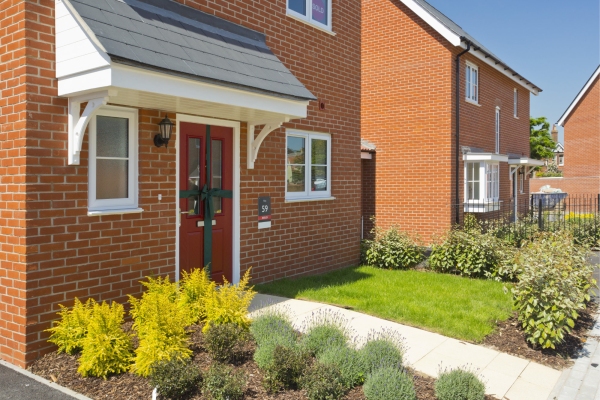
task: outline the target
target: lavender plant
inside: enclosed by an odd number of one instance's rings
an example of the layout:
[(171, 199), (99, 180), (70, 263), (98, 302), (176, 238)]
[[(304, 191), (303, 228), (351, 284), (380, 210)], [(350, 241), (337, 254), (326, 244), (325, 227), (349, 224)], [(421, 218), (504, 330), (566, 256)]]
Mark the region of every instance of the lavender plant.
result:
[(303, 331), (307, 333), (302, 337), (301, 346), (312, 355), (318, 356), (330, 347), (346, 346), (350, 340), (353, 332), (349, 326), (346, 318), (338, 312), (327, 309), (322, 309), (315, 312), (305, 321), (305, 325)]
[(365, 396), (367, 400), (416, 400), (417, 398), (412, 379), (405, 370), (387, 366), (388, 367), (378, 368), (367, 376), (363, 389)]
[(453, 369), (445, 370), (440, 373), (435, 385), (435, 389), (436, 397), (440, 400), (485, 400), (485, 386), (470, 369), (458, 369)]
[(367, 373), (371, 373), (381, 368), (392, 367), (398, 369), (402, 369), (403, 361), (403, 356), (405, 351), (404, 342), (402, 336), (395, 331), (389, 329), (385, 329), (380, 331), (371, 331), (368, 336), (365, 344), (360, 350), (360, 354), (364, 368)]
[(336, 346), (328, 348), (319, 356), (318, 361), (323, 364), (332, 365), (338, 368), (341, 374), (341, 381), (345, 389), (350, 389), (363, 383), (366, 375), (366, 367), (361, 353), (352, 347), (344, 346)]

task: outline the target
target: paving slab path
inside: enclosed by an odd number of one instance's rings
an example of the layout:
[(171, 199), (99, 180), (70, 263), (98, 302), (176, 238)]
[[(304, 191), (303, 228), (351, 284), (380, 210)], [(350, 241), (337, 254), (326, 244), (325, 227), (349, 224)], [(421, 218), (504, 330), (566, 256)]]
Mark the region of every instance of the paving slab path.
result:
[[(597, 314), (595, 325), (590, 333), (590, 337), (585, 344), (579, 356), (575, 361), (573, 366), (562, 373), (557, 383), (547, 400), (600, 400), (600, 314)], [(594, 275), (597, 282), (600, 282), (600, 252), (595, 252), (590, 261), (599, 266), (595, 271)], [(593, 292), (593, 296), (596, 297), (596, 301), (600, 301), (600, 291), (596, 288)]]
[(359, 346), (363, 343), (371, 330), (392, 329), (404, 336), (407, 349), (405, 359), (408, 365), (417, 371), (436, 378), (441, 368), (453, 368), (467, 366), (477, 371), (486, 385), (486, 393), (499, 399), (520, 400), (546, 400), (561, 376), (561, 371), (482, 346), (469, 343), (412, 327), (337, 307), (319, 303), (259, 294), (255, 298), (250, 308), (253, 316), (268, 307), (283, 307), (291, 314), (295, 328), (302, 330), (306, 319), (318, 310), (331, 310), (344, 316), (356, 333)]

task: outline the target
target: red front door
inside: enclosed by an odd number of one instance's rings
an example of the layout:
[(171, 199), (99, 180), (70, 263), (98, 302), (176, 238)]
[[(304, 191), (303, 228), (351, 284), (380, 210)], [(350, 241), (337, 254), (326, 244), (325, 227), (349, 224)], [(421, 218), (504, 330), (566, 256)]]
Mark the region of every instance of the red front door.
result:
[[(205, 205), (198, 195), (178, 200), (181, 214), (179, 257), (180, 271), (190, 271), (195, 268), (204, 267), (204, 229), (212, 229), (212, 279), (218, 282), (222, 281), (223, 275), (230, 283), (232, 279), (233, 202), (231, 198), (212, 197), (214, 214), (211, 227), (205, 227)], [(233, 128), (210, 126), (210, 178), (206, 175), (207, 167), (207, 125), (183, 122), (180, 125), (180, 190), (200, 190), (207, 184), (209, 189), (233, 190)]]

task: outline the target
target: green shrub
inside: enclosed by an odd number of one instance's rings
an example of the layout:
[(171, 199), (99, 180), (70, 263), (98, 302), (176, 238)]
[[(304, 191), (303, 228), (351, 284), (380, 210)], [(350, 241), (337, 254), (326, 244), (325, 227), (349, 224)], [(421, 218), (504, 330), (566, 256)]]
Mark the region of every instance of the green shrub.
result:
[(251, 321), (250, 332), (258, 346), (269, 343), (274, 341), (278, 344), (284, 345), (288, 343), (295, 343), (297, 336), (287, 312), (279, 308), (271, 307), (261, 313)]
[(596, 247), (600, 245), (600, 215), (580, 213), (578, 214), (571, 212), (565, 216), (565, 227), (572, 235), (575, 243), (586, 247)]
[(544, 348), (553, 348), (564, 340), (564, 335), (570, 332), (578, 316), (577, 311), (586, 307), (585, 302), (590, 300), (589, 290), (596, 282), (592, 277), (593, 267), (587, 263), (587, 250), (573, 243), (572, 236), (564, 232), (541, 233), (518, 253), (517, 261), (522, 271), (517, 282), (512, 289), (514, 302), (520, 321), (529, 341), (534, 345)]
[(127, 371), (131, 365), (132, 355), (132, 346), (130, 337), (122, 330), (121, 326), (124, 321), (124, 310), (121, 304), (113, 302), (110, 306), (104, 302), (100, 305), (94, 302), (87, 334), (83, 340), (83, 347), (79, 363), (78, 372), (83, 376), (92, 376), (106, 378), (111, 374), (118, 374)]
[(250, 325), (250, 320), (248, 317), (248, 309), (252, 300), (256, 293), (249, 284), (250, 278), (250, 268), (244, 275), (237, 285), (231, 284), (225, 279), (223, 284), (218, 287), (218, 290), (209, 290), (203, 298), (204, 302), (205, 324), (202, 332), (206, 332), (212, 325), (220, 325), (228, 323), (234, 323), (247, 330)]
[(178, 291), (175, 283), (170, 283), (168, 277), (155, 279), (148, 278), (148, 282), (141, 282), (148, 289), (143, 294), (141, 299), (137, 299), (132, 296), (128, 297), (131, 307), (130, 313), (134, 321), (133, 328), (139, 339), (139, 345), (135, 352), (135, 363), (132, 367), (132, 371), (141, 376), (145, 377), (149, 375), (151, 365), (158, 361), (170, 359), (171, 355), (175, 354), (182, 359), (188, 359), (192, 353), (189, 347), (189, 339), (186, 329), (193, 321), (189, 308), (183, 307), (178, 300)]
[(173, 399), (180, 399), (185, 398), (190, 395), (197, 389), (201, 379), (200, 369), (189, 360), (185, 360), (172, 353), (169, 359), (162, 360), (152, 364), (150, 372), (150, 381), (153, 387), (156, 387), (158, 392), (161, 397)]
[(403, 361), (404, 348), (402, 336), (391, 330), (386, 330), (379, 332), (372, 332), (370, 333), (364, 346), (359, 350), (366, 373), (370, 373), (380, 368), (387, 367), (393, 367), (398, 369), (402, 369)]
[(318, 356), (324, 351), (330, 347), (345, 346), (350, 339), (351, 331), (348, 325), (348, 321), (339, 313), (326, 309), (313, 312), (310, 317), (306, 320), (304, 330), (306, 333), (302, 336), (301, 343), (302, 347), (308, 351), (311, 355)]
[(190, 274), (185, 271), (181, 271), (183, 276), (180, 282), (180, 292), (179, 301), (183, 307), (187, 307), (190, 311), (192, 322), (195, 323), (206, 319), (206, 311), (204, 299), (208, 296), (215, 290), (216, 286), (215, 282), (211, 281), (207, 273), (204, 269), (194, 269)]
[(393, 367), (385, 367), (377, 369), (368, 375), (363, 386), (364, 393), (367, 400), (416, 400), (417, 398), (412, 379), (404, 370)]
[(345, 392), (340, 371), (337, 367), (316, 362), (310, 367), (307, 370), (300, 380), (301, 386), (306, 392), (307, 398), (310, 400), (336, 400), (340, 399), (344, 396)]
[(445, 371), (441, 373), (435, 383), (435, 394), (439, 400), (485, 400), (485, 386), (477, 377), (473, 372), (460, 369), (455, 369), (453, 370)]
[(235, 361), (242, 349), (244, 343), (247, 339), (247, 332), (244, 328), (232, 323), (229, 323), (221, 325), (214, 325), (205, 333), (204, 340), (206, 349), (211, 357), (215, 360), (221, 362), (231, 362)]
[(242, 399), (244, 394), (244, 388), (246, 384), (246, 378), (243, 371), (237, 371), (232, 367), (223, 364), (215, 363), (208, 370), (204, 375), (203, 382), (202, 394), (208, 398), (214, 400), (235, 400)]
[(298, 385), (300, 377), (306, 368), (310, 360), (309, 355), (298, 346), (290, 347), (276, 346), (273, 352), (273, 363), (266, 369), (263, 383), (268, 392), (276, 392), (283, 389), (296, 388)]
[(274, 351), (277, 346), (288, 348), (295, 348), (297, 345), (297, 339), (298, 335), (294, 329), (286, 313), (280, 309), (274, 308), (270, 308), (254, 319), (250, 327), (250, 331), (257, 344), (257, 347), (254, 354), (254, 358), (259, 368), (266, 372), (274, 363)]
[(86, 303), (82, 303), (78, 298), (75, 298), (73, 307), (70, 311), (68, 307), (59, 304), (61, 310), (58, 314), (62, 320), (54, 322), (53, 327), (46, 330), (51, 333), (50, 337), (48, 341), (58, 346), (58, 353), (64, 352), (68, 354), (73, 354), (79, 352), (83, 347), (83, 341), (87, 333), (88, 327), (91, 317), (93, 308), (96, 303), (93, 298), (89, 298)]
[(341, 374), (341, 381), (345, 389), (350, 389), (363, 383), (366, 375), (366, 369), (365, 364), (360, 352), (353, 348), (345, 346), (334, 346), (322, 352), (318, 359), (319, 362), (326, 365), (332, 365), (338, 368)]
[(514, 251), (507, 243), (495, 236), (493, 232), (484, 233), (480, 225), (472, 215), (468, 215), (465, 219), (465, 225), (463, 229), (452, 229), (442, 243), (433, 245), (431, 255), (428, 261), (430, 267), (437, 272), (450, 273), (469, 277), (511, 281), (515, 279), (515, 271), (506, 266), (506, 262), (512, 259)]
[(424, 248), (417, 243), (406, 233), (399, 230), (393, 226), (384, 232), (378, 228), (373, 229), (374, 239), (365, 241), (366, 251), (366, 261), (368, 265), (380, 268), (391, 269), (405, 269), (410, 268), (418, 264), (424, 260)]

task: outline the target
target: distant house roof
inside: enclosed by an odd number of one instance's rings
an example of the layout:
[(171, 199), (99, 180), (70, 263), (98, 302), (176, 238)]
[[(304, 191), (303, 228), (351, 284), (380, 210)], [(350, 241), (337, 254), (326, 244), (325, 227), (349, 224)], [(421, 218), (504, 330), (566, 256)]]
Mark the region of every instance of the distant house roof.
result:
[(543, 90), (519, 74), (496, 56), (473, 37), (465, 31), (458, 25), (438, 10), (424, 0), (401, 0), (404, 4), (452, 44), (466, 48), (466, 44), (470, 42), (472, 54), (476, 56), (536, 95)]
[(314, 96), (282, 63), (267, 46), (263, 34), (169, 0), (67, 0), (89, 27), (113, 62), (127, 64), (156, 70), (216, 84), (297, 99), (314, 100)]
[(555, 153), (564, 153), (564, 147), (561, 143), (557, 143), (557, 144), (554, 150)]
[(600, 75), (600, 65), (599, 65), (583, 87), (564, 113), (559, 120), (557, 124), (564, 127), (565, 122), (587, 92), (591, 87), (593, 83)]

